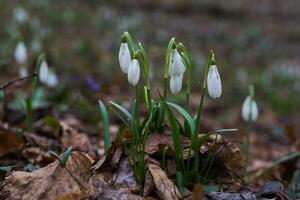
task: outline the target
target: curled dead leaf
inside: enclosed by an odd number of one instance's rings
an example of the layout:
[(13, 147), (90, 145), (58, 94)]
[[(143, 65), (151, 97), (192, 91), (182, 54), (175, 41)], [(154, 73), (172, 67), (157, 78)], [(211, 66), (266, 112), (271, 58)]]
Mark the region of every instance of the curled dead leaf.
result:
[(45, 199), (43, 200), (59, 198), (64, 195), (73, 194), (80, 194), (80, 196), (85, 198), (90, 197), (94, 195), (94, 189), (90, 186), (89, 181), (91, 174), (90, 170), (91, 164), (90, 159), (83, 154), (77, 152), (73, 152), (70, 156), (67, 161), (66, 167), (64, 167), (57, 161), (50, 164), (45, 167), (30, 173), (18, 171), (14, 172), (5, 179), (4, 186), (1, 193), (7, 195), (8, 199), (28, 199), (26, 200)]
[(174, 183), (170, 180), (162, 169), (156, 165), (152, 164), (150, 164), (149, 163), (148, 168), (153, 178), (153, 181), (156, 188), (156, 191), (159, 197), (164, 200), (167, 200), (174, 199), (172, 200), (181, 199), (181, 194), (180, 194), (178, 189)]

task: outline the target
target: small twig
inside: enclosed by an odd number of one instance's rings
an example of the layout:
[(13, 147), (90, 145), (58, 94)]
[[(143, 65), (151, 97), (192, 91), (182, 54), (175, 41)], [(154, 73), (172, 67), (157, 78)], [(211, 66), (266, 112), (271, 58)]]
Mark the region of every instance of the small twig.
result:
[(17, 78), (9, 81), (3, 84), (0, 88), (0, 90), (4, 90), (8, 87), (16, 82), (22, 81), (28, 79), (32, 78), (38, 75), (35, 73), (24, 77)]

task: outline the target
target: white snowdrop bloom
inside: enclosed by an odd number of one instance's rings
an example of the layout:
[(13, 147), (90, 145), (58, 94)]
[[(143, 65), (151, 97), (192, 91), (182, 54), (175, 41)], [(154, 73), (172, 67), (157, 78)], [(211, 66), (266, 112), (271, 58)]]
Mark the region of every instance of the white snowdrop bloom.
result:
[(180, 76), (172, 76), (170, 79), (170, 90), (172, 94), (177, 94), (181, 91), (182, 85), (182, 83), (183, 75), (178, 75)]
[(207, 80), (207, 87), (209, 96), (214, 99), (220, 97), (222, 93), (222, 88), (221, 79), (219, 75), (218, 70), (216, 65), (211, 65), (209, 69)]
[[(257, 119), (258, 115), (258, 107), (255, 101), (256, 100), (251, 99), (251, 97), (249, 96), (247, 96), (242, 106), (242, 112), (241, 110), (242, 118), (246, 121), (255, 121)], [(251, 119), (250, 117), (251, 114)]]
[(19, 77), (24, 77), (28, 76), (28, 72), (26, 68), (22, 67), (21, 66), (19, 73)]
[(140, 77), (140, 67), (139, 63), (137, 59), (133, 59), (130, 64), (128, 70), (128, 78), (129, 84), (130, 82), (133, 86), (137, 85), (138, 82)]
[(170, 61), (169, 66), (168, 73), (170, 77), (175, 76), (183, 75), (185, 71), (185, 66), (181, 57), (177, 49), (172, 49), (170, 53)]
[(47, 85), (50, 87), (54, 87), (58, 85), (58, 80), (57, 75), (53, 72), (48, 70), (48, 75), (46, 80), (45, 83)]
[(49, 69), (48, 70), (48, 65), (46, 61), (44, 61), (46, 60), (42, 61), (39, 71), (39, 77), (40, 81), (44, 83), (47, 82)]
[(13, 17), (16, 22), (20, 24), (23, 24), (28, 21), (29, 17), (29, 16), (27, 12), (24, 8), (20, 7), (19, 7), (15, 9), (14, 9), (13, 13)]
[(14, 52), (14, 56), (16, 61), (21, 64), (25, 63), (27, 60), (27, 52), (25, 44), (23, 42), (19, 42), (16, 47)]
[(121, 43), (120, 49), (119, 52), (119, 62), (121, 69), (123, 72), (123, 73), (127, 74), (129, 65), (130, 65), (131, 60), (131, 56), (129, 48), (127, 43)]

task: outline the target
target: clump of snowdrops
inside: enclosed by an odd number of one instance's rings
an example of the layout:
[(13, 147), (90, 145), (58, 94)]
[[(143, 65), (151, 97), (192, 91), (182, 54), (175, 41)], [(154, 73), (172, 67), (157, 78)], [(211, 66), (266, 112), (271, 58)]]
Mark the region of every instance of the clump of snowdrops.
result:
[[(203, 167), (200, 163), (200, 148), (211, 135), (218, 134), (225, 132), (235, 131), (238, 129), (225, 129), (213, 131), (206, 133), (201, 137), (199, 136), (202, 116), (203, 118), (204, 104), (207, 92), (211, 99), (221, 98), (222, 92), (222, 87), (221, 80), (216, 63), (216, 59), (213, 50), (209, 53), (203, 73), (201, 95), (196, 116), (191, 116), (189, 109), (191, 86), (191, 76), (192, 66), (187, 49), (182, 43), (178, 43), (173, 37), (169, 42), (166, 52), (166, 56), (163, 73), (164, 87), (162, 92), (155, 89), (152, 93), (157, 92), (159, 99), (154, 99), (151, 95), (151, 88), (149, 74), (149, 61), (145, 50), (141, 43), (135, 43), (128, 32), (123, 32), (119, 54), (119, 63), (122, 71), (127, 77), (128, 81), (135, 89), (135, 97), (133, 98), (131, 112), (115, 102), (109, 102), (109, 107), (112, 112), (116, 114), (129, 129), (132, 135), (132, 139), (129, 146), (130, 150), (129, 156), (134, 173), (138, 183), (143, 188), (145, 177), (145, 143), (148, 135), (154, 132), (164, 134), (166, 122), (170, 126), (175, 152), (176, 172), (176, 177), (179, 188), (191, 183), (205, 182), (210, 178), (209, 169), (213, 161), (213, 158), (207, 160)], [(103, 121), (105, 150), (109, 149), (109, 125), (108, 110), (103, 102), (100, 99), (99, 104)], [(186, 98), (184, 108), (177, 104), (173, 103), (168, 100), (170, 95), (176, 95), (182, 91), (184, 85)], [(188, 153), (188, 158), (184, 159), (181, 141), (182, 136), (188, 137), (192, 143)], [(141, 103), (145, 103), (147, 109), (145, 116), (141, 116)], [(183, 118), (184, 122), (180, 123), (179, 117)]]

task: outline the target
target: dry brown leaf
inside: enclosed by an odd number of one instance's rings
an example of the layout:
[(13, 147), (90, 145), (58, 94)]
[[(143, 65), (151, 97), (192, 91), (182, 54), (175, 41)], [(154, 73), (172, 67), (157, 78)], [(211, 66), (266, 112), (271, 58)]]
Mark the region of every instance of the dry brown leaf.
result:
[[(120, 154), (124, 151), (118, 150), (121, 148), (122, 150), (122, 147), (118, 144), (113, 142), (110, 146), (108, 150), (104, 156), (92, 166), (92, 170), (98, 170), (102, 169), (103, 165), (105, 165), (109, 164), (109, 167), (113, 169), (117, 169), (116, 163), (119, 158)], [(114, 161), (112, 161), (112, 159), (114, 156), (116, 152), (117, 154), (114, 159)]]
[(61, 166), (58, 161), (53, 162), (45, 167), (30, 173), (28, 172), (19, 172), (21, 171), (14, 172), (6, 178), (4, 183), (3, 194), (7, 195), (8, 198), (13, 200), (16, 199), (25, 199), (30, 200), (41, 199), (45, 200), (59, 198), (69, 194), (80, 194), (80, 196), (85, 198), (89, 197), (94, 196), (94, 188), (90, 186), (89, 181), (91, 174), (90, 170), (91, 162), (88, 157), (81, 153), (73, 152), (70, 156), (67, 161), (66, 167)]
[(160, 198), (164, 200), (168, 200), (173, 199), (171, 200), (181, 199), (181, 196), (178, 189), (174, 183), (170, 180), (162, 169), (156, 165), (152, 164), (150, 164), (149, 163), (148, 168), (153, 178), (154, 183), (156, 188), (156, 191)]
[(56, 149), (60, 146), (59, 145), (58, 141), (51, 138), (46, 137), (38, 135), (34, 133), (30, 133), (25, 135), (26, 139), (30, 144), (41, 147), (48, 150), (49, 149)]
[(16, 133), (12, 133), (7, 131), (2, 131), (4, 132), (0, 132), (0, 157), (1, 157), (7, 154), (17, 150), (20, 150), (24, 144), (20, 138)]
[(192, 200), (202, 200), (203, 198), (203, 188), (201, 184), (196, 184), (193, 189), (192, 196)]
[(28, 147), (22, 151), (23, 156), (31, 163), (35, 165), (40, 165), (38, 166), (43, 167), (54, 161), (54, 157), (48, 152), (50, 151), (46, 151), (38, 147)]
[(83, 152), (89, 152), (90, 155), (95, 156), (95, 152), (93, 150), (92, 146), (88, 137), (84, 134), (82, 134), (78, 133), (77, 129), (73, 127), (67, 123), (63, 121), (60, 122), (60, 123), (62, 130), (62, 134), (61, 139), (62, 149), (67, 149), (70, 145), (75, 150)]
[(137, 191), (138, 189), (138, 188), (134, 175), (134, 173), (131, 167), (130, 167), (128, 158), (123, 158), (120, 163), (118, 171), (116, 171), (113, 175), (113, 179), (115, 184), (124, 184), (132, 191)]
[(118, 147), (112, 157), (110, 161), (110, 165), (114, 168), (117, 168), (121, 159), (123, 153), (123, 149), (122, 147)]
[[(173, 151), (174, 153), (174, 148), (172, 136), (168, 134), (162, 134), (154, 133), (149, 135), (146, 141), (145, 148), (145, 152), (149, 154), (153, 154), (159, 152), (161, 152), (165, 146), (168, 146), (169, 148), (168, 152), (170, 155)], [(182, 146), (184, 149), (189, 147), (191, 143), (189, 139), (183, 136), (182, 136), (181, 140)]]
[(145, 176), (145, 181), (143, 195), (145, 197), (149, 195), (150, 195), (150, 194), (154, 189), (154, 183), (153, 178), (149, 171), (150, 170), (147, 170)]

